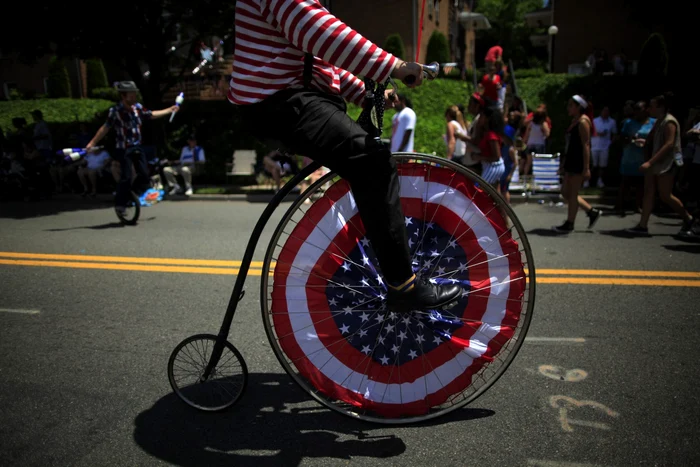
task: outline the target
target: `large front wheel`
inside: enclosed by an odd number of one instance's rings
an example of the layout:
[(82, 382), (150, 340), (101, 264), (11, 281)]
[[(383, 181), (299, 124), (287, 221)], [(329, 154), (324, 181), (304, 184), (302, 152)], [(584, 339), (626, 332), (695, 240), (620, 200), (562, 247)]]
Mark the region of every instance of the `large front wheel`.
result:
[[(387, 308), (385, 282), (347, 182), (329, 174), (315, 183), (292, 204), (274, 233), (266, 255), (262, 272), (261, 295), (263, 322), (274, 353), (288, 374), (318, 402), (344, 415), (380, 423), (411, 423), (437, 417), (470, 403), (495, 383), (512, 361), (523, 342), (534, 308), (535, 278), (532, 254), (522, 225), (497, 191), (465, 167), (437, 157), (420, 154), (395, 154), (400, 182), (400, 195), (414, 271), (432, 281), (459, 284), (464, 288), (460, 302), (448, 311), (421, 310), (403, 314)], [(323, 184), (336, 180), (320, 197), (316, 197)], [(316, 199), (311, 205), (305, 199)]]

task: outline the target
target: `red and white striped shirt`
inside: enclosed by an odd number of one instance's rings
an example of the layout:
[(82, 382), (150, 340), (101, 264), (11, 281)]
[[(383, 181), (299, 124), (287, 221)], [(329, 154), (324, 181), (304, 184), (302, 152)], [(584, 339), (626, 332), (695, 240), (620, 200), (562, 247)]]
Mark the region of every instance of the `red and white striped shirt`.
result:
[(228, 98), (232, 103), (240, 105), (256, 103), (283, 89), (303, 86), (304, 57), (306, 52), (314, 55), (311, 87), (328, 93), (339, 94), (352, 103), (361, 104), (364, 94), (364, 83), (354, 75), (366, 76), (378, 82), (387, 81), (398, 60), (360, 35), (331, 14), (316, 0), (238, 0), (236, 5), (234, 62)]

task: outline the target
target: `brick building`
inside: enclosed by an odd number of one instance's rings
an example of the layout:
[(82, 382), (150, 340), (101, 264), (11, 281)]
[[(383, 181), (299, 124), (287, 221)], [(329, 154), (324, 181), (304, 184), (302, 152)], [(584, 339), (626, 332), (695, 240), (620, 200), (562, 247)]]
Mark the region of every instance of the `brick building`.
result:
[[(422, 0), (325, 0), (324, 4), (331, 12), (351, 27), (376, 44), (382, 46), (389, 35), (396, 33), (400, 35), (403, 41), (406, 53), (405, 60), (414, 60), (415, 56), (421, 12)], [(467, 31), (459, 19), (459, 13), (468, 11), (468, 3), (463, 0), (426, 0), (423, 28), (421, 38), (419, 62), (424, 62), (429, 38), (436, 29), (442, 32), (449, 41), (452, 61), (467, 65), (473, 62), (474, 38), (473, 30)]]
[[(630, 62), (636, 62), (639, 58), (642, 46), (652, 32), (664, 32), (664, 24), (644, 24), (635, 18), (635, 9), (646, 8), (646, 5), (622, 0), (588, 0), (584, 2), (573, 0), (551, 0), (545, 8), (526, 14), (526, 20), (529, 25), (536, 28), (547, 28), (552, 25), (556, 26), (558, 31), (554, 39), (552, 63), (554, 72), (559, 73), (573, 72), (582, 69), (584, 63), (595, 48), (605, 50), (611, 59), (614, 54), (623, 53)], [(550, 40), (546, 32), (532, 37), (533, 44), (545, 47), (550, 47)]]
[[(0, 54), (0, 99), (9, 99), (14, 90), (24, 96), (46, 95), (47, 91), (50, 56), (41, 57), (31, 64), (22, 63), (16, 56)], [(86, 67), (82, 60), (75, 59), (66, 61), (66, 68), (68, 72), (73, 97), (87, 97), (86, 80)]]

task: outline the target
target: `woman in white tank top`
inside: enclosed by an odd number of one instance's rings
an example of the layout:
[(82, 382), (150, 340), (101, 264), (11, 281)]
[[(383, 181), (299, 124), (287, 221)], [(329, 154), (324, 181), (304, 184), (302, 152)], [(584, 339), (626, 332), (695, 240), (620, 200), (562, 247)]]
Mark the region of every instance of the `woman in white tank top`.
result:
[(527, 146), (527, 154), (540, 154), (545, 152), (546, 139), (550, 136), (550, 129), (546, 119), (547, 116), (545, 112), (537, 110), (534, 114), (532, 120), (528, 126), (524, 139)]
[(463, 163), (463, 159), (466, 152), (466, 142), (456, 136), (460, 135), (464, 135), (467, 133), (465, 121), (462, 114), (457, 106), (450, 106), (445, 113), (445, 117), (447, 124), (446, 136), (447, 152), (447, 158), (461, 164)]

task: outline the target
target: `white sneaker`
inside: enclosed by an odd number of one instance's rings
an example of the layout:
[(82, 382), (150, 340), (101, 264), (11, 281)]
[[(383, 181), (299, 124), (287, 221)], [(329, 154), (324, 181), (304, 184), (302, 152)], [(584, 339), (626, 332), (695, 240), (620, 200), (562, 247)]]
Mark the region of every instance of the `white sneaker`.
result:
[(584, 188), (588, 188), (589, 186), (589, 182), (587, 179), (585, 182), (584, 180), (583, 187)]
[(600, 188), (604, 188), (605, 186), (602, 180), (602, 179), (599, 178), (597, 182), (597, 187)]
[(192, 196), (193, 194), (193, 190), (190, 186), (185, 192), (185, 195), (188, 196)]
[(169, 195), (174, 195), (178, 194), (178, 193), (181, 189), (182, 188), (178, 185), (176, 185), (170, 190)]

